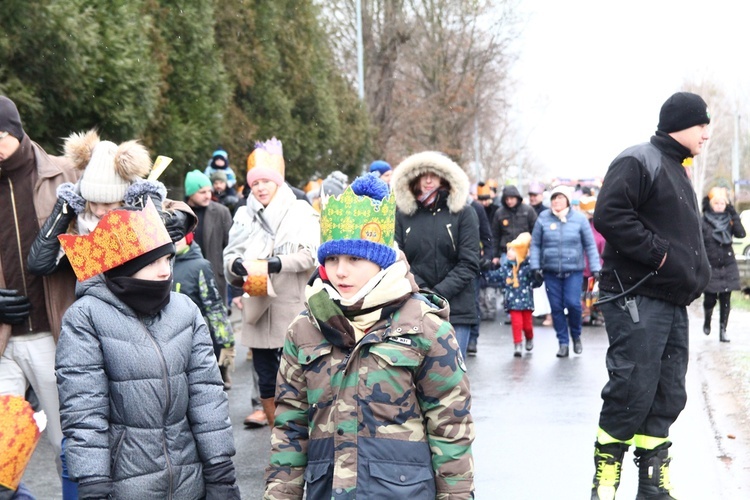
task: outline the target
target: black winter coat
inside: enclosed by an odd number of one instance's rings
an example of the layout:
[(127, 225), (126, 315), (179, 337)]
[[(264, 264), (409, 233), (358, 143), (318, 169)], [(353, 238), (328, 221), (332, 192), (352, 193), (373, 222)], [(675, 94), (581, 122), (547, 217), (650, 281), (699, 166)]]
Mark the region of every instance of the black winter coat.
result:
[[(501, 197), (502, 205), (495, 213), (491, 222), (491, 226), (493, 234), (494, 252), (494, 257), (499, 258), (506, 252), (507, 244), (524, 232), (532, 233), (537, 217), (537, 212), (530, 206), (523, 203), (523, 199), (518, 190), (515, 186), (506, 186), (503, 190)], [(513, 197), (517, 198), (518, 202), (513, 208), (508, 207), (505, 201), (507, 197)]]
[[(450, 322), (456, 325), (471, 325), (479, 323), (478, 305), (475, 300), (475, 288), (474, 279), (478, 279), (480, 247), (478, 218), (474, 208), (467, 203), (469, 187), (468, 177), (459, 166), (447, 157), (437, 152), (422, 152), (408, 157), (396, 168), (391, 182), (396, 198), (397, 209), (395, 231), (395, 240), (406, 256), (417, 284), (422, 288), (428, 288), (448, 300), (450, 308)], [(434, 173), (445, 181), (444, 190), (439, 191), (435, 202), (429, 207), (424, 207), (416, 199), (409, 185), (426, 172)]]
[[(612, 294), (621, 293), (620, 282), (625, 289), (632, 287), (650, 273), (654, 273), (633, 292), (637, 295), (647, 296), (685, 307), (701, 295), (709, 280), (710, 269), (701, 232), (701, 212), (692, 184), (682, 164), (685, 158), (690, 157), (690, 151), (667, 134), (658, 131), (649, 142), (626, 149), (612, 162), (604, 179), (597, 201), (594, 216), (595, 227), (606, 239), (600, 285), (600, 290)], [(664, 265), (659, 267), (666, 253)]]
[[(702, 221), (702, 232), (707, 255), (711, 268), (711, 278), (705, 290), (708, 293), (720, 293), (741, 289), (738, 267), (731, 241), (727, 244), (723, 244), (716, 240), (712, 235), (714, 228), (706, 215), (706, 211), (711, 211), (707, 196), (703, 202), (704, 214)], [(736, 238), (742, 238), (746, 237), (746, 232), (736, 211), (728, 206), (727, 211), (731, 217), (731, 228), (732, 236)]]

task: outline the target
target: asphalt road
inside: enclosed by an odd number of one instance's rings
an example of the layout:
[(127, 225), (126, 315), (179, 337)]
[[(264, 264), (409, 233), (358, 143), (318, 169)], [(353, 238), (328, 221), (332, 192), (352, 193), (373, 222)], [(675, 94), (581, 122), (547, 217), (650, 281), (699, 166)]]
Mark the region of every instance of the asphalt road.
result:
[[(604, 358), (607, 346), (606, 332), (600, 327), (585, 327), (583, 337), (584, 353), (565, 359), (556, 359), (557, 344), (552, 327), (535, 326), (536, 344), (534, 351), (519, 358), (513, 358), (510, 326), (498, 323), (483, 322), (478, 355), (467, 360), (472, 387), (473, 405), (472, 412), (476, 425), (475, 457), (476, 499), (588, 499), (593, 473), (593, 448), (600, 405), (599, 393), (606, 380)], [(672, 428), (672, 481), (678, 488), (681, 500), (750, 499), (750, 340), (747, 335), (750, 313), (733, 310), (729, 332), (731, 344), (719, 344), (716, 331), (706, 338), (701, 331), (701, 313), (698, 305), (691, 309), (691, 362), (688, 374), (689, 399), (686, 409)], [(251, 409), (250, 400), (255, 389), (251, 363), (244, 361), (245, 349), (240, 347), (233, 388), (228, 394), (237, 452), (235, 459), (242, 498), (261, 498), (263, 471), (268, 459), (269, 429), (246, 430), (241, 422)], [(41, 499), (60, 499), (61, 495), (49, 445), (43, 436), (24, 477), (25, 484)], [(635, 498), (637, 472), (631, 454), (626, 455), (619, 498)]]

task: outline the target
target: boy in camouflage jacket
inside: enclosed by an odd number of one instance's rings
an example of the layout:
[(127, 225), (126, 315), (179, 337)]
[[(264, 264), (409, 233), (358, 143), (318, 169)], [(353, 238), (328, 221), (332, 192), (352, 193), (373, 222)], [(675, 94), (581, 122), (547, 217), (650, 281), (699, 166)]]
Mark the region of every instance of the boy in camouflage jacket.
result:
[(468, 377), (448, 315), (447, 301), (436, 295), (421, 295), (402, 253), (397, 256), (392, 244), (395, 206), (384, 182), (370, 175), (356, 180), (339, 198), (329, 200), (321, 215), (322, 244), (317, 255), (322, 266), (314, 273), (306, 289), (306, 309), (289, 326), (277, 381), (275, 425), (272, 434), (272, 454), (266, 477), (265, 499), (302, 499), (305, 488), (309, 499), (399, 498), (422, 499), (473, 499), (473, 460), (471, 449), (474, 435)]

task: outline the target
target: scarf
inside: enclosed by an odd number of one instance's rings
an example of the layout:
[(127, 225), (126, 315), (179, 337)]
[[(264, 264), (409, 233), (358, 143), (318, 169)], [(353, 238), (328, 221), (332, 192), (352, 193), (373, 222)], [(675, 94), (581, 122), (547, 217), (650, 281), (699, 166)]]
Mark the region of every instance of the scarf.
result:
[(417, 292), (418, 288), (405, 260), (400, 260), (380, 272), (364, 285), (358, 294), (350, 299), (344, 299), (328, 280), (321, 277), (319, 271), (314, 274), (305, 292), (310, 313), (316, 320), (324, 337), (335, 346), (345, 349), (352, 349), (373, 325), (395, 313), (412, 294)]
[(302, 248), (309, 248), (312, 255), (316, 255), (319, 238), (319, 226), (310, 224), (299, 225), (300, 221), (286, 219), (287, 214), (298, 200), (292, 191), (286, 184), (282, 184), (269, 204), (265, 207), (252, 195), (248, 197), (246, 209), (251, 220), (247, 228), (247, 245), (242, 259), (247, 260), (267, 259), (273, 256), (295, 254)]
[(568, 222), (567, 221), (567, 215), (569, 212), (570, 208), (569, 206), (565, 208), (559, 211), (559, 212), (552, 209), (550, 209), (555, 216), (564, 223)]
[(108, 289), (120, 300), (139, 314), (149, 316), (154, 316), (164, 308), (170, 302), (170, 294), (172, 287), (172, 277), (166, 280), (155, 281), (151, 280), (143, 280), (125, 276), (112, 278), (111, 279), (105, 275), (105, 283)]
[(712, 237), (719, 243), (723, 245), (728, 245), (732, 243), (731, 216), (726, 212), (705, 211), (704, 213), (704, 217), (713, 228)]

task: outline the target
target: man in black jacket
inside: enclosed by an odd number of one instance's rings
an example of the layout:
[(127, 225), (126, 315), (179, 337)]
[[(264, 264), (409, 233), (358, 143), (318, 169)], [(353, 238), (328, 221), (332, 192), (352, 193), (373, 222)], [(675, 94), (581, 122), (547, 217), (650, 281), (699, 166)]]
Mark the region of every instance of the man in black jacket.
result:
[(603, 314), (610, 343), (606, 361), (609, 379), (602, 392), (603, 403), (595, 448), (595, 471), (591, 499), (612, 498), (619, 484), (623, 456), (631, 443), (635, 445), (635, 460), (639, 467), (638, 499), (673, 499), (668, 468), (669, 429), (686, 404), (685, 378), (688, 361), (688, 322), (686, 306), (700, 296), (710, 277), (710, 269), (701, 235), (701, 217), (698, 203), (687, 168), (709, 137), (707, 126), (711, 122), (706, 103), (696, 94), (680, 92), (670, 97), (661, 108), (657, 130), (649, 142), (626, 149), (611, 164), (603, 182), (594, 217), (595, 228), (606, 238), (601, 276), (599, 306)]

